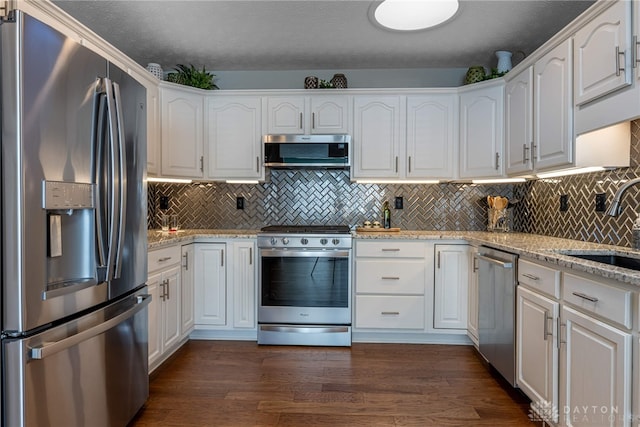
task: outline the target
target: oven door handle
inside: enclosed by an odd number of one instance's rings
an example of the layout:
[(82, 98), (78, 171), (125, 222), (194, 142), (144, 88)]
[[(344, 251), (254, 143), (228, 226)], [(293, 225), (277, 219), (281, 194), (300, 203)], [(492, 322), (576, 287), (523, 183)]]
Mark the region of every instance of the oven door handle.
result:
[(338, 258), (347, 258), (351, 255), (349, 250), (324, 250), (318, 251), (296, 250), (265, 249), (260, 251), (260, 256), (264, 258), (281, 257), (315, 257)]

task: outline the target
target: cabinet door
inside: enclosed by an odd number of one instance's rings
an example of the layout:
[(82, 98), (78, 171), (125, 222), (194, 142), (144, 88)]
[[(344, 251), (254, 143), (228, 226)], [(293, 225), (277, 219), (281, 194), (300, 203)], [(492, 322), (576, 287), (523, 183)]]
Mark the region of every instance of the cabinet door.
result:
[(467, 315), (467, 328), (468, 334), (473, 342), (478, 346), (478, 321), (479, 317), (478, 310), (478, 277), (477, 260), (475, 256), (477, 253), (477, 248), (472, 246), (470, 250), (471, 264), (471, 268), (469, 272), (468, 308)]
[(470, 266), (469, 247), (465, 245), (435, 245), (436, 262), (434, 304), (434, 328), (455, 329), (467, 329), (468, 293), (469, 271)]
[(255, 250), (253, 242), (233, 242), (233, 298), (234, 302), (233, 307), (233, 328), (255, 328), (256, 324), (255, 318), (256, 306), (255, 260), (254, 258)]
[(163, 288), (161, 285), (161, 273), (148, 275), (147, 286), (147, 291), (151, 296), (151, 301), (148, 307), (148, 352), (149, 366), (152, 367), (162, 354), (162, 334), (163, 330), (162, 317), (162, 311), (163, 299), (161, 296), (163, 292)]
[(169, 348), (178, 342), (181, 336), (180, 332), (181, 320), (180, 316), (181, 294), (181, 282), (180, 277), (181, 271), (179, 265), (165, 271), (162, 275), (162, 280), (165, 284), (165, 298), (162, 306), (163, 326), (163, 349)]
[(572, 40), (568, 39), (538, 60), (534, 65), (534, 115), (535, 119), (534, 134), (534, 161), (537, 170), (569, 164), (573, 162), (573, 121), (571, 49)]
[(629, 426), (631, 418), (631, 334), (627, 333), (567, 307), (563, 306), (561, 316), (566, 331), (564, 342), (561, 348), (561, 408), (567, 408), (560, 412), (566, 426), (596, 425)]
[(313, 96), (310, 99), (311, 113), (310, 133), (317, 134), (345, 134), (349, 133), (349, 119), (348, 96)]
[(261, 97), (209, 97), (207, 101), (207, 134), (206, 138), (207, 144), (208, 171), (207, 176), (212, 179), (264, 179), (264, 170), (262, 164), (262, 145), (261, 141), (262, 129)]
[[(559, 305), (560, 304), (520, 286), (517, 289), (517, 306), (516, 337), (517, 341), (516, 380), (517, 384), (532, 401), (538, 403), (545, 402), (558, 409), (558, 354), (556, 342), (557, 338), (555, 333), (559, 314)], [(549, 421), (558, 422), (557, 413), (549, 412), (553, 417)], [(538, 415), (544, 416), (546, 412)]]
[(401, 129), (400, 123), (401, 117), (401, 98), (397, 96), (355, 96), (354, 101), (354, 147), (353, 154), (354, 158), (352, 174), (353, 178), (396, 178), (400, 176), (399, 164)]
[(194, 259), (194, 249), (193, 245), (186, 245), (182, 247), (181, 296), (181, 336), (185, 337), (193, 330), (194, 324), (194, 288), (195, 270), (193, 265)]
[(160, 142), (161, 132), (160, 104), (159, 89), (157, 86), (147, 86), (147, 171), (149, 175), (154, 176), (160, 173), (160, 158), (161, 140)]
[(162, 151), (161, 174), (165, 176), (192, 178), (203, 178), (203, 99), (201, 95), (170, 88), (161, 88), (162, 112)]
[(575, 95), (575, 105), (581, 105), (609, 93), (631, 84), (633, 76), (633, 70), (630, 59), (631, 51), (630, 47), (632, 34), (631, 26), (632, 22), (631, 13), (632, 1), (618, 1), (600, 14), (577, 31), (574, 37)]
[(533, 159), (531, 151), (533, 144), (533, 68), (529, 67), (506, 84), (506, 103), (505, 107), (506, 111), (505, 135), (506, 139), (506, 171), (508, 175), (533, 171)]
[(412, 178), (452, 179), (454, 175), (454, 154), (456, 145), (455, 132), (457, 120), (456, 111), (456, 94), (440, 94), (436, 95), (414, 96), (407, 96), (407, 139), (406, 176)]
[(226, 269), (225, 250), (226, 248), (224, 244), (196, 244), (194, 247), (195, 254), (194, 265), (195, 270), (194, 277), (195, 307), (195, 324), (221, 325), (226, 325)]
[(504, 87), (500, 85), (480, 88), (465, 92), (460, 95), (460, 169), (459, 174), (461, 178), (499, 177), (503, 172), (503, 135)]
[(294, 96), (290, 97), (271, 97), (267, 98), (267, 133), (272, 134), (302, 134), (305, 132), (304, 123), (305, 101), (304, 96)]

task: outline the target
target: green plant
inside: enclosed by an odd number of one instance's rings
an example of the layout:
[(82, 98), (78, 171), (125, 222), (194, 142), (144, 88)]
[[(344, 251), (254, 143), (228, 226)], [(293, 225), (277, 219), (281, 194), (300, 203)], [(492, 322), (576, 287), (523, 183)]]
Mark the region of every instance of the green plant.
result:
[(333, 88), (334, 88), (334, 86), (332, 82), (326, 80), (320, 79), (318, 84), (318, 88), (322, 89)]
[(208, 90), (219, 89), (217, 85), (213, 81), (215, 75), (206, 71), (203, 65), (202, 70), (197, 69), (191, 63), (189, 67), (182, 64), (177, 64), (176, 71), (168, 74), (166, 79), (170, 82)]
[(491, 68), (491, 73), (487, 74), (484, 78), (484, 80), (488, 80), (498, 78), (503, 76), (508, 72), (498, 72), (498, 69), (496, 68)]

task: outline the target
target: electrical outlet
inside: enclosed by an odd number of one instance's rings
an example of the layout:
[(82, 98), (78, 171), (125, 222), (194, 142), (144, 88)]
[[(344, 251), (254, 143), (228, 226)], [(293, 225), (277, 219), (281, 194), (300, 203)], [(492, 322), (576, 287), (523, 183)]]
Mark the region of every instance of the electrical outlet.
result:
[(403, 209), (403, 197), (395, 197), (395, 209)]
[(595, 199), (595, 211), (598, 212), (604, 212), (606, 209), (606, 194), (604, 193), (597, 193)]
[(169, 203), (170, 199), (169, 196), (160, 196), (160, 200), (159, 207), (160, 209), (165, 210), (169, 209)]
[(560, 198), (560, 209), (558, 209), (562, 212), (564, 212), (568, 211), (568, 195), (561, 195)]
[(244, 197), (240, 196), (236, 198), (236, 208), (242, 210), (244, 209), (245, 201)]

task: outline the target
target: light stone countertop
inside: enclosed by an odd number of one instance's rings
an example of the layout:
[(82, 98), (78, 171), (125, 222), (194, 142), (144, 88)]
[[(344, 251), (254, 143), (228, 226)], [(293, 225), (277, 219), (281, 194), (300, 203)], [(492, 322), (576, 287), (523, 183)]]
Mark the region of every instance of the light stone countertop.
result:
[[(463, 240), (475, 245), (485, 245), (571, 270), (592, 274), (636, 286), (640, 286), (640, 271), (611, 266), (602, 263), (580, 259), (560, 253), (561, 251), (603, 254), (616, 254), (625, 255), (640, 259), (640, 252), (627, 247), (616, 246), (524, 233), (493, 233), (477, 231), (420, 231), (405, 230), (398, 232), (353, 232), (354, 239), (362, 240)], [(260, 230), (237, 230), (199, 229), (197, 230), (182, 230), (170, 233), (151, 229), (148, 233), (148, 248), (153, 249), (178, 243), (187, 244), (195, 241), (204, 242), (217, 239), (256, 238)]]

